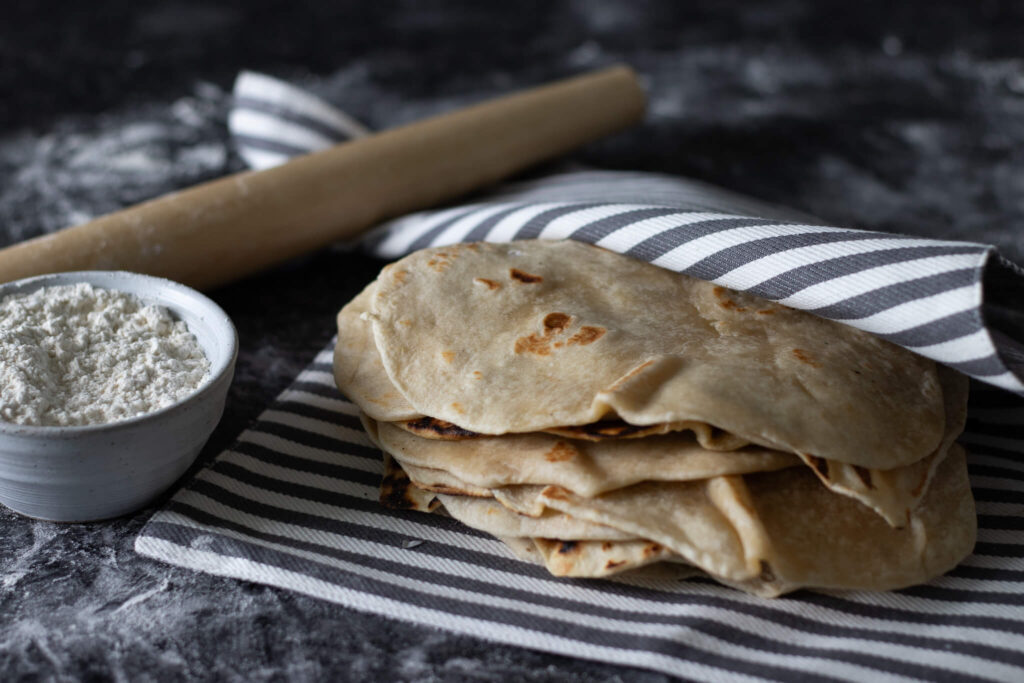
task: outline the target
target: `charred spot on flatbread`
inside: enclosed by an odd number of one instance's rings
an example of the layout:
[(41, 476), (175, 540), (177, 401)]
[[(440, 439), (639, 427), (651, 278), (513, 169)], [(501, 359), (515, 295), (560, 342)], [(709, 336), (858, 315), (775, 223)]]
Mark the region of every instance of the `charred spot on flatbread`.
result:
[(399, 426), (412, 433), (425, 438), (440, 439), (444, 440), (451, 439), (459, 439), (480, 438), (481, 434), (465, 429), (450, 422), (426, 416), (421, 418), (401, 422)]
[(379, 502), (387, 508), (399, 510), (415, 510), (429, 512), (436, 509), (441, 503), (430, 493), (424, 492), (413, 484), (407, 474), (389, 456), (385, 461), (385, 468), (380, 487)]
[(496, 281), (486, 278), (478, 278), (480, 277), (474, 279), (474, 282), (478, 283), (485, 286), (490, 290), (500, 289), (502, 285)]
[(571, 316), (567, 314), (559, 312), (554, 312), (547, 315), (543, 320), (544, 331), (552, 334), (564, 331), (569, 325), (571, 321)]
[(560, 440), (556, 442), (552, 448), (543, 457), (549, 462), (563, 462), (571, 460), (579, 455), (579, 451), (575, 447), (570, 444)]
[(652, 426), (632, 425), (620, 419), (600, 421), (582, 425), (557, 427), (546, 431), (550, 433), (568, 436), (572, 438), (598, 439), (621, 438), (652, 432), (660, 427), (656, 425)]
[(531, 274), (516, 268), (511, 268), (509, 272), (510, 278), (519, 282), (527, 284), (531, 284), (538, 283), (543, 281), (543, 276)]

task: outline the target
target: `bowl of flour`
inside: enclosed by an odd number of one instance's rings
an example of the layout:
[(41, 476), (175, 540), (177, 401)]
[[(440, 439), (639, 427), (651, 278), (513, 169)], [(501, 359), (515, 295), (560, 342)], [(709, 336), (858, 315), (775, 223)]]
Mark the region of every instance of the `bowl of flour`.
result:
[(201, 293), (169, 280), (122, 271), (85, 271), (41, 276), (0, 285), (0, 503), (26, 516), (55, 521), (91, 521), (123, 515), (145, 506), (177, 480), (191, 465), (220, 419), (233, 375), (238, 346), (236, 329), (222, 309)]

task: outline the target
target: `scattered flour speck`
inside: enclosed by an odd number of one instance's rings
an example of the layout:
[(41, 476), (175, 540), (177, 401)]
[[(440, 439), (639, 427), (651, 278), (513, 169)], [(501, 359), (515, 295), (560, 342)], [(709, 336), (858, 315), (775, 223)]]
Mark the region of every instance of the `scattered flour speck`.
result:
[(134, 295), (80, 284), (48, 287), (29, 294), (5, 296), (0, 305), (0, 420), (19, 424), (43, 426), (77, 426), (108, 423), (152, 412), (170, 405), (199, 388), (209, 373), (210, 363), (184, 322), (175, 320), (165, 308), (146, 304)]

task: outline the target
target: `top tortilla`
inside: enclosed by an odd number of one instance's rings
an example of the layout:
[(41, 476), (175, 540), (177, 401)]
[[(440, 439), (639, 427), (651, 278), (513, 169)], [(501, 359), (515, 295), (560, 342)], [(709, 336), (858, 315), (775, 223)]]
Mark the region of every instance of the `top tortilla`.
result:
[[(462, 428), (457, 425), (418, 413), (392, 383), (386, 372), (376, 347), (370, 323), (367, 319), (370, 303), (377, 289), (375, 281), (342, 308), (337, 317), (338, 337), (334, 352), (333, 371), (338, 388), (374, 420), (388, 422), (422, 437), (445, 440), (460, 440), (485, 436)], [(698, 421), (683, 421), (636, 426), (617, 419), (584, 425), (557, 426), (543, 431), (571, 438), (595, 441), (622, 438), (638, 438), (687, 430), (692, 431), (703, 447), (714, 450), (734, 450), (748, 444), (746, 440)]]
[(383, 269), (369, 306), (375, 344), (390, 380), (415, 411), (485, 434), (536, 431), (559, 426), (589, 424), (611, 413), (637, 425), (686, 420), (701, 421), (761, 445), (872, 468), (893, 468), (923, 459), (939, 446), (944, 424), (942, 393), (933, 362), (861, 331), (575, 241), (522, 241), (509, 244), (464, 244), (418, 251)]

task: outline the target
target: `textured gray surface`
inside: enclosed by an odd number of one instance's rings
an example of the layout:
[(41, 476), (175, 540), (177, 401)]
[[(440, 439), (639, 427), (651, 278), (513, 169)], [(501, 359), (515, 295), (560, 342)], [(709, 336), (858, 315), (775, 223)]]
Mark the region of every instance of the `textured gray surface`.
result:
[[(1024, 260), (1024, 65), (1018, 54), (1024, 10), (1008, 4), (768, 2), (737, 8), (728, 3), (582, 1), (509, 5), (466, 3), (247, 3), (245, 9), (194, 2), (159, 2), (140, 7), (108, 0), (65, 9), (23, 4), (7, 12), (0, 33), (0, 239), (7, 244), (240, 168), (228, 144), (224, 123), (231, 80), (239, 68), (262, 69), (312, 88), (374, 127), (394, 125), (496, 93), (618, 60), (630, 62), (644, 75), (652, 96), (644, 126), (586, 149), (576, 158), (602, 166), (666, 171), (690, 175), (809, 212), (838, 224), (993, 242), (1015, 260)], [(151, 511), (100, 525), (62, 526), (26, 520), (3, 510), (0, 514), (0, 679), (269, 680), (316, 678), (367, 680), (664, 680), (663, 676), (491, 644), (362, 614), (307, 597), (179, 569), (136, 557), (131, 541)], [(372, 277), (381, 264), (361, 256), (326, 251), (283, 268), (210, 293), (236, 321), (243, 346), (227, 412), (200, 460), (208, 460), (272, 399), (331, 337), (334, 311)]]

